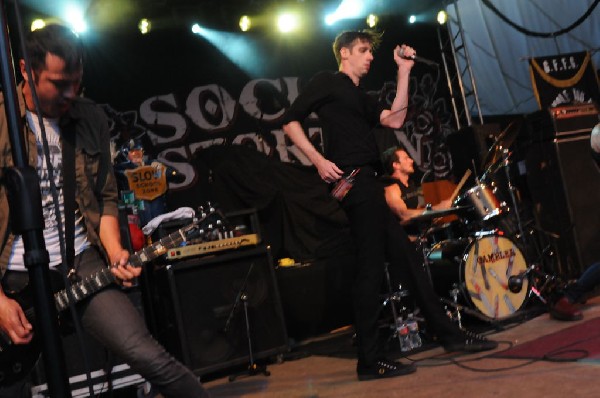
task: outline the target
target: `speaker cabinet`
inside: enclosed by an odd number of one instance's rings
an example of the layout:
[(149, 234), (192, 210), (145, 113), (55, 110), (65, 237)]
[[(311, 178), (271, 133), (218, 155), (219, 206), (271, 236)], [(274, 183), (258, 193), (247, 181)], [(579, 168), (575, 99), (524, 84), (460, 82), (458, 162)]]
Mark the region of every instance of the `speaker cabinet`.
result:
[(529, 152), (527, 160), (528, 180), (535, 213), (539, 226), (554, 237), (560, 262), (558, 271), (562, 274), (571, 277), (576, 277), (593, 262), (600, 260), (600, 247), (598, 243), (600, 236), (600, 172), (593, 158), (590, 143), (590, 133), (557, 138), (552, 140), (534, 143)]
[[(156, 288), (157, 338), (169, 351), (199, 376), (250, 362), (249, 340), (254, 359), (262, 359), (288, 351), (288, 340), (270, 252), (268, 248), (260, 247), (177, 262), (156, 270)], [(249, 326), (249, 339), (247, 333), (246, 320)]]

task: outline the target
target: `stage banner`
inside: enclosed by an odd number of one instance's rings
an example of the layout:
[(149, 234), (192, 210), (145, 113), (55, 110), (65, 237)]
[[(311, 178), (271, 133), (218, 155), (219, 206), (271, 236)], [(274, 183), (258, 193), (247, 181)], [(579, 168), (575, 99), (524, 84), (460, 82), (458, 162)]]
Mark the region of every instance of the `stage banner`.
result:
[(599, 84), (589, 52), (577, 52), (544, 57), (535, 57), (530, 59), (530, 71), (534, 92), (540, 109), (559, 106), (564, 104), (600, 102), (600, 95)]

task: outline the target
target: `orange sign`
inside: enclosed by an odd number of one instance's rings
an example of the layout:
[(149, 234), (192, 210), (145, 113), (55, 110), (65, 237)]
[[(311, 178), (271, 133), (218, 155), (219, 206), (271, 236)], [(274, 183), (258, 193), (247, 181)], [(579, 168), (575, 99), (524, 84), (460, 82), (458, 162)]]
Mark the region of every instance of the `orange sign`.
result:
[(130, 189), (134, 192), (135, 198), (139, 200), (153, 200), (167, 192), (167, 184), (165, 172), (166, 168), (163, 164), (155, 163), (151, 166), (141, 166), (137, 168), (125, 171), (126, 178), (127, 177)]

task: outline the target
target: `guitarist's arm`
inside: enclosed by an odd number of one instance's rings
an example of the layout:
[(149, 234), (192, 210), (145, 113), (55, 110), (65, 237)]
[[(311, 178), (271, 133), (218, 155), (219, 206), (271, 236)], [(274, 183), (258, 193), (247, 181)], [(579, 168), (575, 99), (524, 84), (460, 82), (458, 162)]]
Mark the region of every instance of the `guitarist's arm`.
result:
[(33, 336), (33, 327), (27, 319), (19, 303), (5, 295), (0, 287), (0, 328), (4, 334), (8, 336), (14, 344), (26, 344), (30, 342)]
[(129, 252), (122, 247), (118, 219), (115, 215), (101, 215), (99, 234), (100, 239), (109, 257), (111, 264), (111, 270), (114, 275), (121, 280), (125, 286), (131, 286), (133, 279), (141, 274), (142, 268), (137, 268), (128, 264)]

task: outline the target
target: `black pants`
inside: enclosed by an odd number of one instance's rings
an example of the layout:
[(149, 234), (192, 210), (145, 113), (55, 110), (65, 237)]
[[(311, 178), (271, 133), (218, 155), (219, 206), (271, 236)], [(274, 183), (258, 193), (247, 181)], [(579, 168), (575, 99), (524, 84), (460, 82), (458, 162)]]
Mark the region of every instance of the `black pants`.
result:
[(385, 274), (384, 265), (387, 260), (399, 277), (403, 285), (408, 288), (425, 317), (430, 329), (436, 333), (442, 343), (461, 337), (461, 333), (457, 326), (447, 317), (431, 284), (422, 260), (409, 240), (408, 236), (389, 208), (385, 200), (383, 185), (379, 182), (373, 169), (364, 166), (355, 180), (354, 186), (341, 203), (350, 222), (352, 234), (357, 248), (357, 266), (353, 291), (353, 299), (358, 348), (358, 359), (360, 363), (367, 365), (374, 363), (379, 356), (377, 324), (381, 308), (380, 294)]

